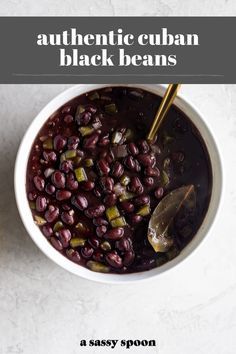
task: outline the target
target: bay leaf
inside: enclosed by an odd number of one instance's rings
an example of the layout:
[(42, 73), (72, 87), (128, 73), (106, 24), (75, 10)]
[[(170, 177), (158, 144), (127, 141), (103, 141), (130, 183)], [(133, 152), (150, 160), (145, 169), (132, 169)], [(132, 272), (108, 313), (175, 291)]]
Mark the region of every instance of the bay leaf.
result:
[(185, 208), (188, 210), (192, 210), (196, 208), (196, 195), (194, 185), (189, 185), (187, 186), (183, 186), (172, 191), (163, 198), (159, 203), (155, 209), (150, 219), (148, 229), (148, 239), (155, 252), (167, 252), (173, 244), (173, 238), (170, 234), (170, 229), (175, 217), (183, 206)]

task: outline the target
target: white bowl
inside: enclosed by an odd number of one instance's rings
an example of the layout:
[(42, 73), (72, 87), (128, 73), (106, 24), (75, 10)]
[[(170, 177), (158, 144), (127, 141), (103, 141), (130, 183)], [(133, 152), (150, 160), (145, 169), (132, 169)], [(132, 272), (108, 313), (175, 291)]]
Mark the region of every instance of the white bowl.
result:
[[(38, 132), (45, 122), (58, 108), (77, 96), (92, 90), (112, 85), (76, 85), (70, 88), (53, 99), (45, 106), (32, 122), (24, 136), (18, 151), (15, 166), (15, 172), (14, 181), (16, 201), (21, 218), (29, 234), (38, 247), (52, 260), (60, 266), (74, 274), (90, 280), (109, 283), (123, 283), (143, 280), (152, 277), (157, 276), (175, 266), (191, 254), (205, 237), (209, 230), (215, 218), (218, 208), (222, 191), (222, 170), (219, 153), (214, 139), (202, 117), (193, 105), (189, 103), (179, 95), (175, 101), (175, 105), (181, 109), (191, 120), (198, 129), (202, 136), (206, 144), (209, 154), (211, 162), (213, 177), (212, 193), (209, 207), (203, 222), (197, 233), (192, 240), (181, 252), (177, 257), (161, 266), (148, 271), (136, 273), (119, 275), (115, 274), (108, 274), (96, 273), (74, 263), (54, 249), (42, 234), (39, 228), (35, 224), (31, 212), (27, 198), (25, 185), (27, 164), (32, 144)], [(163, 96), (165, 89), (162, 85), (135, 85), (113, 85), (114, 86), (127, 86), (140, 88)]]

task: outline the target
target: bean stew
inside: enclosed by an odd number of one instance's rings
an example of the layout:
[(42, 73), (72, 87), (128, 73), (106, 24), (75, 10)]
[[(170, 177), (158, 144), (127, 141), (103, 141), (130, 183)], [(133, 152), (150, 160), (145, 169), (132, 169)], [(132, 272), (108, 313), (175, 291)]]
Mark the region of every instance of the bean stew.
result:
[[(129, 87), (107, 87), (96, 91), (92, 91), (75, 98), (56, 111), (45, 123), (35, 138), (28, 161), (26, 180), (26, 192), (34, 220), (44, 235), (54, 248), (72, 261), (97, 272), (128, 273), (145, 271), (161, 265), (176, 257), (194, 236), (202, 223), (209, 205), (212, 185), (212, 173), (206, 146), (197, 129), (185, 114), (173, 105), (163, 123), (154, 142), (148, 144), (146, 137), (155, 114), (161, 101), (161, 97), (147, 91)], [(148, 235), (149, 223), (154, 210), (158, 212), (154, 224), (164, 227), (161, 234), (157, 235), (163, 244), (156, 246)], [(191, 192), (191, 204), (186, 202)], [(193, 190), (195, 200), (193, 209)]]

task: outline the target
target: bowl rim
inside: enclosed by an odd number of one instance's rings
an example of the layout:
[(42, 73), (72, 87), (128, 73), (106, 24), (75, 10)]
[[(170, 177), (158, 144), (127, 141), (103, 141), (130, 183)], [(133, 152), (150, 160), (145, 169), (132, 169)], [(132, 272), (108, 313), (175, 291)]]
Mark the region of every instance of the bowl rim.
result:
[[(29, 235), (34, 242), (48, 258), (63, 268), (72, 273), (85, 279), (95, 281), (100, 283), (119, 284), (138, 282), (151, 279), (164, 274), (169, 270), (173, 269), (187, 259), (203, 242), (210, 231), (215, 221), (220, 209), (223, 193), (223, 176), (222, 161), (215, 136), (204, 120), (203, 116), (195, 106), (180, 93), (175, 100), (175, 105), (183, 111), (190, 110), (193, 115), (199, 119), (199, 124), (197, 127), (206, 145), (209, 156), (212, 169), (212, 191), (208, 209), (202, 224), (193, 238), (177, 257), (159, 267), (146, 271), (119, 275), (112, 273), (106, 274), (94, 272), (71, 261), (56, 250), (53, 247), (42, 234), (39, 228), (34, 223), (26, 194), (25, 187), (26, 171), (29, 154), (34, 140), (39, 130), (50, 116), (59, 108), (71, 99), (84, 93), (104, 87), (117, 87), (121, 86), (139, 88), (162, 96), (165, 91), (165, 86), (157, 84), (79, 84), (68, 88), (56, 96), (45, 105), (31, 122), (22, 139), (16, 157), (14, 173), (14, 186), (16, 203), (22, 221)], [(196, 125), (193, 118), (187, 114), (188, 118)], [(212, 145), (207, 146), (206, 138), (207, 137)], [(214, 210), (210, 210), (213, 202), (215, 203)], [(216, 159), (216, 163), (214, 165), (212, 159)], [(210, 219), (206, 225), (206, 221), (209, 217), (210, 213)], [(197, 237), (201, 230), (201, 238)], [(212, 154), (208, 149), (212, 147)], [(29, 153), (26, 157), (25, 150)], [(202, 136), (206, 134), (206, 137)]]

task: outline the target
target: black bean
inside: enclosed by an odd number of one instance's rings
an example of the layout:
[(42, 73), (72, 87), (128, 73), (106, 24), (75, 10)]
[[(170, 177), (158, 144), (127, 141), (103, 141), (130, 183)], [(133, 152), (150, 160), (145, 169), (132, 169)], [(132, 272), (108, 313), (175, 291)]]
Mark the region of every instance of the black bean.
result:
[(106, 146), (110, 143), (109, 134), (108, 134), (101, 136), (99, 141), (98, 144), (100, 146)]
[(104, 236), (104, 238), (112, 240), (117, 240), (123, 237), (124, 233), (124, 229), (120, 227), (116, 227), (118, 228), (114, 228), (110, 230), (108, 230)]
[(94, 251), (92, 258), (97, 262), (102, 262), (104, 259), (104, 255), (101, 251), (95, 250), (97, 251)]
[(149, 204), (150, 202), (150, 197), (147, 195), (143, 195), (141, 196), (140, 196), (134, 199), (134, 201), (135, 205), (140, 206), (145, 204)]
[(96, 184), (92, 181), (88, 180), (89, 181), (85, 181), (81, 183), (81, 188), (86, 191), (90, 191), (93, 190), (93, 189), (95, 185)]
[(56, 195), (56, 199), (60, 201), (69, 199), (71, 196), (71, 192), (67, 190), (57, 190)]
[(65, 173), (68, 173), (73, 170), (73, 164), (71, 160), (67, 160), (63, 161), (60, 165), (60, 170)]
[(160, 175), (160, 170), (156, 167), (147, 167), (146, 169), (145, 167), (144, 173), (146, 176), (153, 177), (159, 177)]
[(63, 248), (63, 246), (60, 240), (55, 237), (51, 237), (50, 240), (50, 241), (54, 248), (58, 250), (59, 251), (61, 251)]
[(47, 206), (47, 202), (46, 198), (42, 196), (38, 196), (36, 200), (36, 209), (38, 212), (42, 212), (46, 210)]
[(154, 193), (156, 198), (159, 199), (163, 196), (164, 192), (164, 189), (161, 187), (160, 187), (156, 189)]
[(109, 177), (105, 177), (105, 176), (100, 178), (100, 184), (102, 188), (104, 193), (111, 193), (113, 190), (114, 186), (114, 182), (113, 178)]
[(86, 197), (80, 194), (75, 195), (77, 196), (72, 197), (72, 204), (80, 210), (82, 211), (86, 209), (88, 206), (88, 201)]
[(69, 229), (62, 229), (58, 231), (58, 237), (61, 242), (63, 247), (65, 248), (68, 247), (69, 243), (69, 242), (71, 239), (71, 233)]
[(61, 188), (59, 189), (65, 188), (65, 183), (66, 181), (65, 176), (62, 172), (58, 171), (55, 171), (52, 175), (51, 180), (54, 185), (57, 188)]
[(85, 212), (85, 215), (89, 218), (96, 218), (102, 216), (102, 214), (103, 214), (105, 210), (105, 206), (102, 204), (92, 207), (88, 208)]
[(114, 268), (121, 268), (123, 265), (121, 257), (114, 251), (110, 251), (112, 252), (107, 253), (105, 257), (106, 260), (108, 264)]
[(150, 149), (149, 145), (146, 140), (142, 140), (138, 142), (138, 143), (141, 153), (146, 154)]
[(154, 167), (156, 163), (156, 159), (154, 155), (150, 154), (140, 154), (137, 156), (137, 160), (145, 167)]
[(28, 198), (30, 201), (34, 201), (37, 197), (37, 195), (36, 191), (33, 191), (28, 193)]
[(44, 215), (45, 219), (50, 223), (55, 221), (58, 218), (59, 214), (59, 209), (56, 207), (52, 205), (50, 205)]
[(73, 173), (69, 173), (67, 176), (66, 181), (66, 186), (69, 190), (73, 191), (78, 189), (78, 182), (76, 181)]
[(35, 187), (40, 191), (43, 191), (45, 186), (45, 181), (42, 177), (38, 176), (35, 176), (33, 179)]
[(121, 177), (124, 172), (124, 168), (123, 166), (120, 162), (116, 161), (113, 166), (112, 171), (112, 175), (117, 178)]
[(134, 214), (130, 216), (130, 220), (131, 224), (135, 225), (136, 224), (140, 223), (143, 219), (141, 215), (138, 215)]
[(94, 250), (91, 246), (87, 245), (86, 245), (82, 247), (81, 252), (81, 256), (86, 259), (87, 259), (91, 258), (94, 252)]
[(116, 241), (115, 246), (118, 250), (123, 251), (128, 251), (132, 250), (132, 242), (130, 238), (123, 237), (123, 238), (119, 239), (121, 240)]
[(135, 256), (135, 254), (133, 250), (129, 250), (131, 251), (126, 251), (124, 255), (123, 262), (124, 265), (127, 266), (131, 265), (133, 263)]
[(154, 185), (154, 181), (153, 177), (147, 177), (143, 178), (143, 181), (144, 185), (150, 187)]
[(42, 230), (42, 231), (45, 236), (45, 237), (50, 238), (48, 237), (52, 236), (53, 232), (53, 230), (51, 226), (47, 225), (43, 225)]
[(100, 225), (102, 226), (97, 226), (96, 229), (96, 233), (98, 237), (102, 237), (106, 232), (107, 231), (107, 227), (104, 225)]
[(127, 201), (123, 201), (122, 203), (121, 201), (121, 207), (125, 213), (132, 213), (134, 210), (134, 206), (131, 202)]
[(97, 162), (97, 167), (100, 174), (101, 175), (108, 175), (110, 171), (110, 168), (108, 162), (104, 159), (102, 159)]
[(69, 225), (73, 225), (74, 223), (74, 210), (70, 209), (72, 210), (67, 211), (63, 211), (61, 214), (61, 219), (65, 224)]
[(68, 141), (67, 146), (69, 150), (76, 150), (78, 147), (80, 141), (79, 137), (75, 136), (70, 136), (68, 139)]
[(133, 157), (133, 156), (130, 155), (125, 158), (124, 163), (127, 167), (128, 169), (133, 170), (135, 169), (135, 161)]
[(107, 206), (105, 207), (110, 207), (115, 205), (117, 201), (117, 196), (113, 193), (106, 195), (103, 201), (105, 202), (103, 203)]
[(48, 183), (45, 188), (46, 193), (50, 195), (52, 195), (55, 191), (56, 190), (55, 186), (49, 183)]
[(71, 248), (69, 249), (68, 250), (67, 248), (66, 253), (69, 259), (77, 263), (79, 263), (81, 259), (79, 252)]
[(137, 145), (133, 143), (129, 143), (128, 145), (128, 149), (131, 155), (136, 156), (134, 155), (138, 155), (139, 151), (137, 146), (135, 146)]
[(97, 141), (98, 143), (99, 135), (96, 133), (93, 134), (89, 136), (90, 137), (84, 139), (83, 142), (83, 147), (86, 149), (94, 149), (96, 146)]
[(54, 137), (53, 143), (54, 149), (58, 151), (62, 150), (65, 146), (67, 142), (66, 138), (61, 135), (58, 135)]
[(144, 189), (142, 184), (139, 178), (140, 177), (134, 176), (136, 177), (131, 177), (131, 181), (129, 187), (131, 192), (139, 194), (142, 194)]
[(100, 217), (93, 219), (93, 223), (95, 226), (108, 225), (108, 221), (105, 219), (101, 217)]
[(90, 121), (92, 116), (91, 112), (85, 111), (81, 113), (76, 116), (76, 121), (78, 125), (83, 125), (83, 126), (88, 124)]
[(44, 151), (43, 154), (44, 159), (48, 162), (55, 162), (57, 160), (57, 156), (55, 152), (53, 151), (47, 152), (49, 151)]
[(95, 236), (91, 236), (88, 240), (89, 244), (95, 249), (96, 249), (98, 248), (100, 244), (100, 240), (96, 237)]

